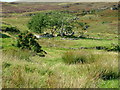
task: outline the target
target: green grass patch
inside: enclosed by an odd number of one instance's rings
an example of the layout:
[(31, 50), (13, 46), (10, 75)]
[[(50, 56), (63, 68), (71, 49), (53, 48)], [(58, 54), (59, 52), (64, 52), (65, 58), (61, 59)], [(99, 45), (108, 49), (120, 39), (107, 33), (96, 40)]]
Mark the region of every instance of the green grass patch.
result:
[(101, 88), (118, 88), (119, 86), (119, 80), (117, 78), (116, 80), (112, 80), (102, 81), (101, 82), (99, 86)]

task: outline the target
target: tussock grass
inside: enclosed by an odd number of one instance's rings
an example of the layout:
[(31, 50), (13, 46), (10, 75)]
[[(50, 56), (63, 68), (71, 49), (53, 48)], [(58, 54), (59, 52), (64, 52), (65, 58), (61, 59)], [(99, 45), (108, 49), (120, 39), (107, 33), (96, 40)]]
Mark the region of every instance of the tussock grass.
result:
[(68, 64), (82, 63), (86, 63), (95, 62), (93, 61), (97, 60), (98, 56), (94, 54), (92, 53), (94, 52), (89, 51), (81, 50), (79, 51), (69, 51), (65, 52), (63, 56), (62, 57), (64, 62)]
[(118, 71), (118, 53), (114, 53), (114, 52), (107, 53), (103, 52), (102, 55), (102, 56), (98, 61), (97, 63), (98, 65), (102, 70), (100, 76), (100, 78), (104, 79), (102, 80), (107, 80), (118, 79), (120, 76), (119, 72)]
[[(109, 52), (93, 50), (92, 51), (88, 50), (84, 50), (78, 51), (79, 50), (67, 51), (75, 54), (72, 52), (78, 53), (78, 56), (86, 56), (85, 60), (89, 60), (83, 63), (81, 63), (67, 64), (62, 61), (62, 54), (66, 52), (63, 51), (59, 52), (59, 50), (52, 49), (52, 52), (50, 49), (46, 49), (46, 51), (50, 54), (44, 58), (39, 58), (36, 56), (35, 56), (31, 58), (30, 56), (31, 61), (29, 62), (26, 60), (22, 60), (22, 58), (18, 58), (14, 57), (14, 55), (10, 55), (4, 52), (3, 53), (3, 66), (2, 64), (3, 70), (3, 82), (2, 87), (5, 88), (49, 88), (92, 88), (96, 88), (101, 87), (101, 83), (105, 81), (108, 82), (108, 80), (112, 80), (111, 83), (115, 81), (114, 80), (114, 79), (118, 79), (118, 58), (118, 54), (114, 52)], [(90, 60), (88, 59), (90, 59), (92, 55), (94, 55), (92, 58), (94, 57), (94, 61)], [(109, 75), (114, 75), (109, 79), (109, 77), (108, 79)], [(59, 57), (59, 61), (55, 59)], [(115, 74), (117, 77), (113, 78)], [(113, 87), (113, 86), (109, 86), (109, 87)], [(12, 54), (14, 52), (10, 53)], [(116, 86), (114, 86), (114, 87), (118, 87)], [(70, 55), (72, 54), (67, 54)], [(102, 77), (105, 76), (104, 78)]]
[(94, 77), (94, 73), (96, 77), (97, 74), (97, 78), (102, 78), (100, 79), (107, 80), (116, 79), (120, 77), (119, 73), (118, 72), (118, 57), (116, 52), (116, 54), (112, 52), (108, 53), (109, 52), (96, 52), (96, 53), (89, 51), (69, 51), (65, 53), (62, 58), (63, 58), (63, 61), (68, 64), (75, 64), (82, 63), (82, 64), (86, 63), (85, 65), (88, 64), (88, 66), (87, 66), (83, 68), (81, 67), (79, 68), (82, 68), (81, 70), (85, 70), (83, 69), (85, 68), (88, 68), (86, 69), (91, 71), (88, 73), (92, 73), (91, 72), (93, 73), (90, 75)]

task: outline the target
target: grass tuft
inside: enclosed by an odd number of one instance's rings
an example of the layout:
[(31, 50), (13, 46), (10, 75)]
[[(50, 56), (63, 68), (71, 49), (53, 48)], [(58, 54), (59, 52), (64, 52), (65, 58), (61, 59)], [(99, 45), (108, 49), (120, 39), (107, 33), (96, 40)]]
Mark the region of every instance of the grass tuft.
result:
[(91, 63), (95, 61), (95, 59), (96, 61), (98, 56), (94, 55), (93, 52), (89, 51), (85, 51), (81, 50), (82, 51), (69, 51), (65, 52), (63, 56), (62, 57), (63, 61), (68, 64), (73, 64), (80, 63), (84, 64), (85, 63)]

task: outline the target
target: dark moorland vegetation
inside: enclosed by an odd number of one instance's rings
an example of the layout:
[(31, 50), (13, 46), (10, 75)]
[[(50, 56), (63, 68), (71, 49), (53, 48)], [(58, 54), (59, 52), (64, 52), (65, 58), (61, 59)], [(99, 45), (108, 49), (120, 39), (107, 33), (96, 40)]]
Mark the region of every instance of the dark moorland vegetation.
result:
[(116, 2), (102, 3), (94, 3), (96, 2), (90, 3), (46, 3), (21, 3), (13, 2), (9, 3), (5, 2), (1, 2), (3, 6), (2, 14), (0, 18), (2, 18), (2, 25), (0, 28), (1, 30), (0, 34), (2, 37), (0, 38), (1, 42), (0, 50), (2, 51), (1, 58), (2, 56), (2, 88), (118, 88), (118, 80), (120, 76), (118, 69), (118, 54), (120, 51), (120, 46), (118, 42), (118, 10), (120, 5)]

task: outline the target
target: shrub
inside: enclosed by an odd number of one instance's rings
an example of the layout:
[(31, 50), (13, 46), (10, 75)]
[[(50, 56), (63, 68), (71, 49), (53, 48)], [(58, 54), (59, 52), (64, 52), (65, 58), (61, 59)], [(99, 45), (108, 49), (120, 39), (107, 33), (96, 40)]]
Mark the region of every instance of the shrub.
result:
[(120, 52), (120, 45), (118, 44), (112, 44), (111, 47), (107, 48), (108, 51), (116, 51)]
[(0, 28), (2, 31), (5, 31), (7, 27), (11, 27), (12, 26), (3, 22), (2, 23), (2, 24)]
[(118, 44), (110, 44), (112, 45), (105, 47), (107, 46), (96, 46), (95, 48), (99, 50), (103, 50), (102, 49), (104, 50), (111, 51), (116, 51), (120, 52), (120, 45)]
[(5, 32), (16, 33), (20, 33), (20, 31), (15, 27), (7, 27), (5, 30)]
[[(20, 33), (20, 30), (18, 28), (14, 27), (9, 24), (3, 23), (1, 27), (0, 26), (0, 30), (4, 33), (0, 33), (3, 39), (4, 38), (11, 38), (9, 37), (15, 38), (13, 37)], [(4, 34), (5, 31), (6, 34)]]
[(17, 34), (21, 32), (17, 29), (17, 28), (10, 25), (4, 24), (3, 23), (1, 29), (3, 32), (7, 32), (13, 34)]
[(64, 54), (62, 57), (64, 62), (68, 64), (82, 63), (87, 63), (94, 62), (96, 59), (96, 54), (95, 56), (92, 52), (82, 51), (68, 51), (65, 53)]
[(17, 43), (17, 47), (21, 48), (22, 49), (26, 49), (30, 50), (35, 53), (41, 56), (45, 56), (43, 55), (47, 53), (46, 52), (42, 50), (40, 45), (39, 44), (36, 40), (36, 38), (32, 33), (26, 32), (24, 33), (22, 33), (18, 35)]

